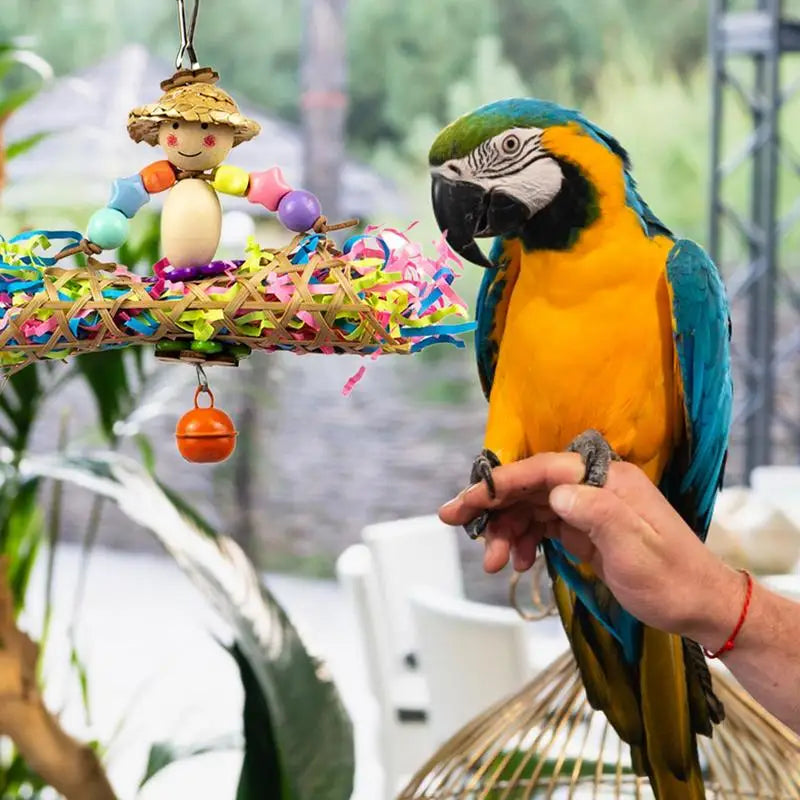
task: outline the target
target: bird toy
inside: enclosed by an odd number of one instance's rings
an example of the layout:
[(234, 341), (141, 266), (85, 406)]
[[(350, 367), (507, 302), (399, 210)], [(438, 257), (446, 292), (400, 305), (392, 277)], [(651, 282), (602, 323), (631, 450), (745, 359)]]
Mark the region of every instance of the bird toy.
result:
[[(359, 225), (356, 219), (330, 225), (315, 194), (289, 186), (278, 166), (251, 173), (224, 162), (233, 148), (259, 135), (259, 124), (243, 115), (234, 99), (218, 85), (219, 73), (199, 63), (193, 42), (200, 0), (188, 20), (185, 0), (177, 0), (181, 41), (174, 74), (162, 82), (160, 99), (130, 110), (126, 127), (132, 139), (161, 149), (164, 157), (143, 167), (136, 175), (115, 179), (107, 205), (91, 214), (85, 235), (75, 231), (32, 230), (0, 242), (0, 367), (7, 375), (38, 359), (55, 360), (125, 345), (153, 344), (159, 360), (202, 366), (235, 366), (255, 349), (299, 353), (379, 355), (417, 352), (433, 344), (465, 345), (460, 337), (473, 329), (464, 303), (451, 286), (461, 270), (461, 261), (441, 238), (431, 259), (401, 230), (371, 227), (350, 237), (340, 248), (327, 233)], [(241, 259), (217, 259), (222, 220), (219, 194), (239, 196), (274, 213), (293, 238), (281, 248), (264, 248), (251, 238)], [(235, 428), (221, 409), (217, 409), (203, 372), (194, 405), (175, 429), (179, 450), (188, 460), (201, 463), (227, 459), (235, 445)], [(136, 275), (122, 265), (101, 260), (102, 252), (119, 248), (127, 240), (130, 221), (155, 193), (167, 192), (160, 221), (163, 257), (153, 265), (152, 275)], [(68, 265), (67, 258), (85, 254), (86, 267)], [(344, 388), (347, 394), (364, 373), (362, 366)]]

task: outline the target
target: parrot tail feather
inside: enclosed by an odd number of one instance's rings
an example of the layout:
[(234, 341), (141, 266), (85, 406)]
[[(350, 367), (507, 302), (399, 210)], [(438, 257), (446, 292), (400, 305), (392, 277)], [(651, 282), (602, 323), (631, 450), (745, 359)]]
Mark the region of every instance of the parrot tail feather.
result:
[(631, 746), (630, 749), (632, 768), (635, 774), (640, 777), (648, 777), (652, 770), (649, 763), (645, 750), (639, 746)]
[(706, 797), (690, 709), (690, 695), (684, 663), (683, 643), (680, 637), (644, 626), (640, 672), (640, 696), (646, 743), (645, 747), (650, 769), (649, 776), (657, 798), (661, 800), (702, 800)]
[[(594, 708), (604, 712), (612, 726), (621, 738), (633, 748), (644, 744), (644, 732), (638, 698), (635, 693), (635, 671), (621, 658), (619, 645), (609, 632), (595, 619), (580, 601), (576, 601), (573, 610), (573, 627), (571, 639), (573, 650), (579, 665), (589, 701)], [(598, 697), (598, 704), (592, 703), (592, 696)]]
[(725, 711), (724, 706), (714, 692), (711, 674), (702, 649), (698, 644), (690, 640), (683, 639), (685, 669), (690, 690), (690, 704), (693, 728), (696, 733), (711, 737), (713, 733), (713, 726), (722, 722), (725, 718)]
[(641, 659), (636, 665), (626, 662), (620, 643), (583, 604), (551, 565), (548, 560), (555, 601), (576, 660), (590, 705), (605, 714), (610, 724), (630, 748), (632, 768), (637, 775), (648, 777), (658, 800), (706, 800), (705, 788), (698, 757), (696, 733), (704, 733), (725, 715), (722, 705), (714, 694), (702, 650), (676, 636), (642, 626)]

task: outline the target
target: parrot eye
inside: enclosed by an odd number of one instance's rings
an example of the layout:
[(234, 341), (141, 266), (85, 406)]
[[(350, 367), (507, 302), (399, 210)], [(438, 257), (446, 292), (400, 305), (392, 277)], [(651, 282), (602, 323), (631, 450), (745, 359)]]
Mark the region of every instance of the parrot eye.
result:
[(502, 149), (505, 154), (514, 154), (520, 149), (520, 140), (516, 135), (510, 134), (504, 138), (501, 145)]

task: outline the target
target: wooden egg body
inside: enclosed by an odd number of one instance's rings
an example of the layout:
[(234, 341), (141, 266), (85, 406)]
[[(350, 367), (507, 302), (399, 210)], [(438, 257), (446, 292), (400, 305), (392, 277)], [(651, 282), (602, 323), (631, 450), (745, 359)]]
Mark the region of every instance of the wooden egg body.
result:
[(161, 232), (163, 252), (172, 266), (178, 268), (204, 265), (214, 260), (221, 236), (222, 212), (216, 191), (205, 180), (186, 178), (175, 184), (166, 197), (161, 216)]
[(176, 427), (176, 438), (178, 449), (185, 460), (196, 463), (216, 463), (226, 460), (235, 450), (237, 432), (231, 418), (224, 412), (214, 407), (204, 408), (196, 407), (182, 416)]

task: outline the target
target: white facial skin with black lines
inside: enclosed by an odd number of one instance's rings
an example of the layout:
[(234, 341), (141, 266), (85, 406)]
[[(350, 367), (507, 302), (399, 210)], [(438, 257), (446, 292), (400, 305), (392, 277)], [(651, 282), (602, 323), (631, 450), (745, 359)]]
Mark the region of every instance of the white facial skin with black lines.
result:
[(558, 162), (542, 148), (541, 142), (543, 130), (538, 128), (513, 128), (483, 142), (464, 158), (452, 159), (433, 169), (432, 173), (452, 181), (463, 181), (477, 185), (487, 191), (493, 190), (502, 192), (525, 204), (530, 210), (532, 216), (547, 206), (560, 191), (564, 177)]

